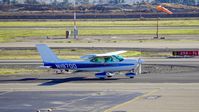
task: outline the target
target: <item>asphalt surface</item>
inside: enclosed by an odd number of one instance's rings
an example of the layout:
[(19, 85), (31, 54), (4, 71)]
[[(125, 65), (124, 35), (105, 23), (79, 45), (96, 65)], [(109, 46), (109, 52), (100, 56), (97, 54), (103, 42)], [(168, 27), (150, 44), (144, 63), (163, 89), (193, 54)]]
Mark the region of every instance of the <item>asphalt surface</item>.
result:
[[(149, 65), (147, 64), (154, 65), (172, 65), (187, 66), (194, 66), (199, 67), (199, 58), (174, 58), (176, 57), (170, 58), (153, 58), (139, 57), (144, 60), (144, 64)], [(41, 65), (42, 63), (42, 61), (38, 60), (0, 60), (0, 65), (30, 65), (28, 64), (33, 65), (35, 64), (38, 65), (36, 64)], [(136, 59), (138, 58), (133, 58)]]
[(156, 73), (142, 74), (137, 76), (133, 79), (126, 77), (123, 74), (114, 76), (114, 77), (103, 80), (101, 80), (95, 77), (94, 74), (95, 73), (81, 73), (69, 74), (57, 75), (50, 73), (52, 74), (49, 73), (37, 75), (30, 75), (26, 74), (18, 76), (0, 76), (0, 84), (11, 83), (24, 83), (22, 84), (31, 83), (38, 83), (38, 86), (51, 86), (58, 85), (64, 83), (198, 83), (199, 81), (199, 75), (198, 73), (199, 71), (192, 71), (194, 72), (175, 73)]
[[(189, 66), (188, 71), (184, 72), (171, 73), (161, 72), (162, 71), (159, 67), (154, 65), (156, 70), (160, 69), (158, 73), (145, 73), (143, 70), (143, 74), (139, 75), (133, 79), (128, 78), (123, 75), (117, 75), (112, 78), (108, 79), (102, 80), (95, 78), (94, 73), (68, 73), (59, 75), (55, 75), (54, 73), (50, 72), (33, 75), (28, 74), (18, 75), (0, 76), (0, 112), (50, 112), (48, 111), (57, 112), (124, 112), (133, 110), (137, 112), (160, 111), (186, 112), (187, 110), (197, 112), (199, 103), (197, 99), (199, 98), (197, 94), (199, 91), (198, 87), (199, 77), (198, 61), (197, 57), (192, 59), (172, 59), (168, 61), (170, 59), (150, 59), (145, 63), (150, 64), (162, 64), (169, 65), (167, 64), (176, 65), (171, 67), (167, 67), (165, 71), (172, 71), (172, 69), (179, 69), (175, 67), (177, 65), (183, 67), (184, 65)], [(3, 62), (0, 63), (10, 63), (10, 61), (6, 60)], [(16, 62), (11, 61), (11, 65)], [(19, 63), (24, 63), (23, 61), (19, 61)], [(29, 62), (24, 64), (31, 64)], [(186, 67), (182, 69), (188, 69)]]
[[(38, 85), (43, 86), (48, 86), (71, 82), (74, 83), (195, 83), (199, 82), (199, 74), (198, 76), (199, 68), (199, 58), (149, 58), (144, 58), (144, 63), (142, 67), (142, 74), (135, 77), (135, 79), (131, 79), (127, 77), (126, 77), (124, 72), (117, 74), (111, 78), (107, 78), (106, 80), (99, 80), (99, 79), (95, 77), (95, 73), (91, 72), (92, 73), (86, 72), (74, 72), (57, 75), (53, 70), (44, 72), (38, 74), (32, 75), (28, 73), (26, 73), (19, 75), (12, 75), (0, 76), (0, 83), (41, 83)], [(42, 64), (39, 60), (0, 60), (0, 65), (5, 66), (5, 68), (12, 66), (11, 68), (23, 67), (24, 66), (29, 66), (29, 68), (35, 68)]]
[(21, 92), (23, 91), (11, 92), (7, 92), (1, 91), (0, 94), (0, 111), (3, 112), (46, 112), (50, 111), (57, 112), (92, 112), (103, 111), (111, 107), (121, 103), (125, 102), (134, 98), (140, 95), (142, 95), (142, 93), (134, 92), (121, 92), (101, 91), (29, 91)]

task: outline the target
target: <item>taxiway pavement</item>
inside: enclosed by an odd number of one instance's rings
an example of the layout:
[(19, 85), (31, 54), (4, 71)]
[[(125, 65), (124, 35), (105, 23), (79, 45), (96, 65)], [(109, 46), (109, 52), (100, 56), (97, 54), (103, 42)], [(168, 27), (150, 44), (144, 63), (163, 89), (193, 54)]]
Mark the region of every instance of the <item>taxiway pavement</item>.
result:
[[(187, 66), (194, 66), (199, 67), (199, 58), (159, 58), (155, 57), (153, 58), (139, 57), (144, 60), (144, 63), (142, 64), (159, 65), (172, 65)], [(41, 60), (0, 60), (0, 65), (26, 65), (33, 64), (31, 65), (37, 64), (39, 65), (40, 64), (41, 66), (42, 62)]]
[(54, 91), (56, 90), (48, 91), (1, 91), (0, 94), (0, 100), (1, 98), (0, 105), (0, 111), (3, 112), (51, 112), (49, 111), (58, 112), (86, 112), (103, 111), (111, 107), (130, 100), (138, 96), (142, 95), (142, 93), (136, 92), (129, 92), (97, 91), (65, 91), (63, 88), (63, 91)]
[(46, 112), (50, 111), (55, 112), (102, 112), (133, 112), (131, 111), (140, 112), (147, 112), (151, 111), (156, 112), (185, 112), (189, 111), (194, 112), (198, 112), (199, 108), (199, 84), (197, 83), (182, 84), (176, 83), (139, 83), (135, 84), (131, 83), (84, 83), (65, 83), (53, 86), (39, 86), (38, 87), (39, 83), (22, 84), (11, 83), (9, 84), (0, 84), (0, 111), (3, 112)]

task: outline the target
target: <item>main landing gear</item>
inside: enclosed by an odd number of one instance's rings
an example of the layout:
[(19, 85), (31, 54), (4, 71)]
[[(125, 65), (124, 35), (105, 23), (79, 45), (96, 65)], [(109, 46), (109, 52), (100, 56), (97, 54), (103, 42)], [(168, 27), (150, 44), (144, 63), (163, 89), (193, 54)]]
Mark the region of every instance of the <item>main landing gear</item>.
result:
[(100, 79), (105, 79), (106, 77), (106, 72), (101, 72), (103, 73), (96, 73), (95, 76)]
[(66, 72), (70, 72), (68, 71), (70, 70), (58, 69), (54, 71), (56, 72), (54, 73), (58, 74), (62, 74)]
[[(100, 79), (110, 78), (115, 75), (115, 74), (108, 72), (104, 72), (100, 73), (96, 73), (95, 76)], [(132, 71), (130, 72), (125, 74), (125, 76), (129, 77), (130, 78), (134, 78), (137, 74)]]
[(54, 71), (56, 72), (54, 73), (59, 74), (63, 74), (64, 72), (64, 70), (58, 70), (60, 69)]
[(108, 78), (112, 78), (110, 77), (114, 76), (114, 74), (109, 72), (104, 72), (100, 73), (96, 73), (95, 76), (100, 79), (104, 79), (108, 77)]

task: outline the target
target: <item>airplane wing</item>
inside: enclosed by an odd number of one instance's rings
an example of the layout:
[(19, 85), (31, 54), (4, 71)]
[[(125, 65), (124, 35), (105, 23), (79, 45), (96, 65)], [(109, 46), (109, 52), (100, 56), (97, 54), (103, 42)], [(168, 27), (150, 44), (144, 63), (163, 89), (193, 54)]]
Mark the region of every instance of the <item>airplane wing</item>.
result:
[[(116, 51), (116, 52), (109, 52), (109, 53), (101, 54), (101, 55), (105, 55), (106, 56), (118, 55), (127, 52), (127, 51)], [(100, 54), (99, 55), (100, 55)]]
[(103, 54), (91, 54), (79, 57), (82, 59), (90, 59), (94, 57), (107, 57), (115, 55), (118, 55), (126, 52), (128, 51), (118, 51), (114, 52), (111, 52)]

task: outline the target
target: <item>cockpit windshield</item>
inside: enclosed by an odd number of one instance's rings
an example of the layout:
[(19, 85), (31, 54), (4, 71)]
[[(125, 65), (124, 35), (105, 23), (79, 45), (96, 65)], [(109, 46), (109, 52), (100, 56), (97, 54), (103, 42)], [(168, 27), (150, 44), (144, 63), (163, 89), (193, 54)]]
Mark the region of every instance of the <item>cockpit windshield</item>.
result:
[(117, 60), (122, 61), (125, 59), (121, 56), (119, 55), (114, 55), (113, 58), (114, 56)]
[(117, 55), (112, 55), (114, 56), (100, 57), (93, 57), (95, 58), (91, 59), (91, 62), (102, 63), (107, 63), (116, 62), (120, 62), (124, 60), (125, 59), (121, 56)]

